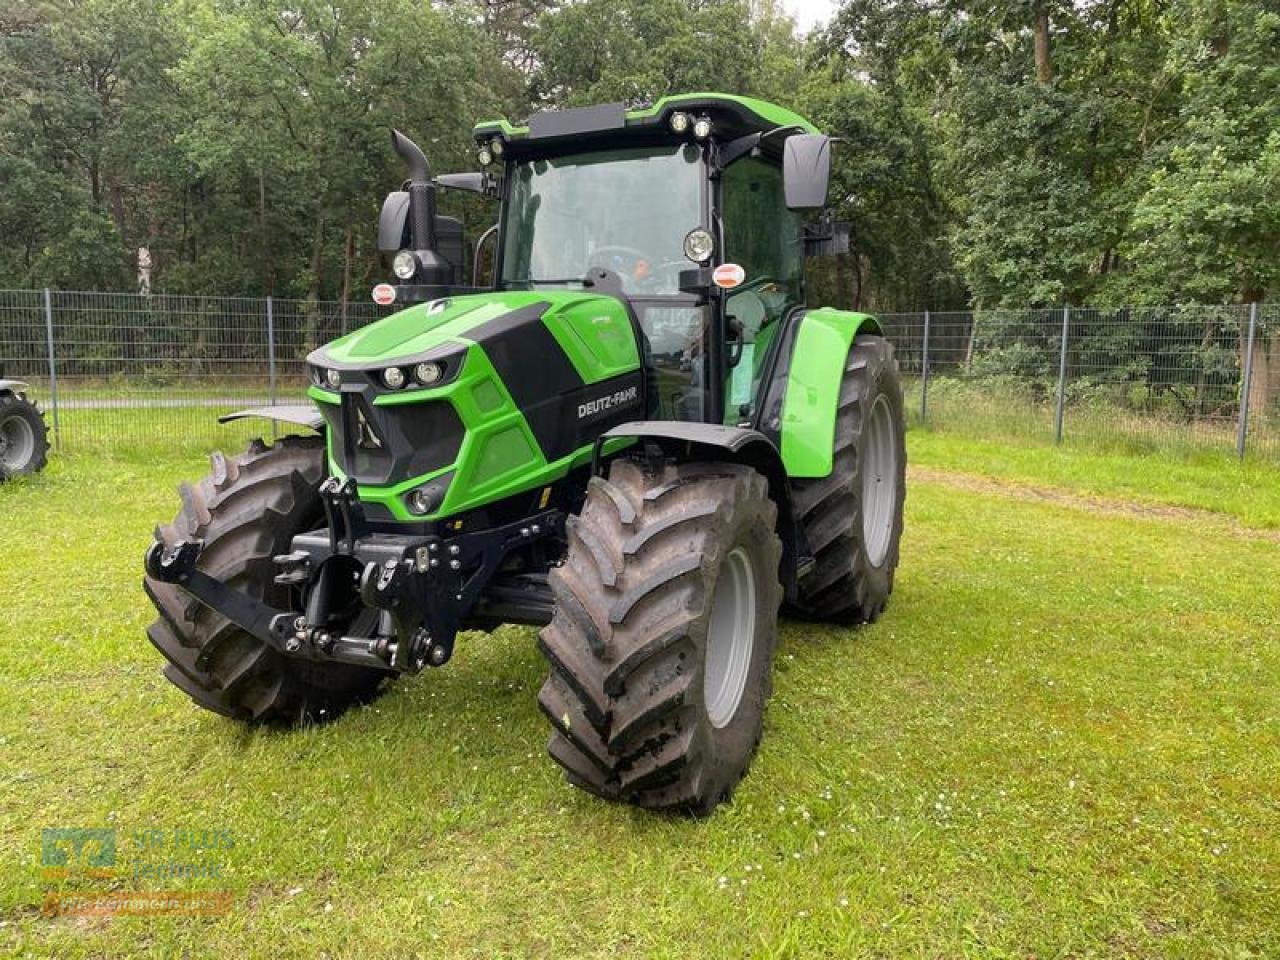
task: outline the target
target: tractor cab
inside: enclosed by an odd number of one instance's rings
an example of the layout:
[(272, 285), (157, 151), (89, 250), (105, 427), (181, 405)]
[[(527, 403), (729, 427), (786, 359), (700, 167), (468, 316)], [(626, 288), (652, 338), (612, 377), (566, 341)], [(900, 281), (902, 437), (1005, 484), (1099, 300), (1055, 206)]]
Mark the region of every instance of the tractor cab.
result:
[[(396, 286), (379, 286), (380, 295), (409, 303), (464, 291), (577, 291), (621, 298), (634, 320), (646, 371), (647, 418), (749, 425), (758, 411), (762, 380), (776, 352), (776, 336), (786, 315), (803, 304), (804, 256), (839, 241), (830, 223), (822, 239), (804, 227), (807, 214), (825, 205), (830, 161), (829, 140), (798, 114), (758, 100), (718, 94), (691, 94), (664, 98), (650, 108), (628, 111), (619, 103), (539, 114), (519, 128), (503, 120), (483, 122), (473, 129), (482, 173), (442, 176), (415, 195), (412, 175), (408, 189), (388, 196), (379, 233), (384, 252), (393, 258)], [(434, 185), (483, 193), (500, 201), (498, 221), (476, 243), (473, 262), (492, 262), (486, 284), (461, 287), (462, 247), (458, 222), (434, 214)], [(397, 133), (396, 146), (413, 171), (422, 169), (414, 147)], [(433, 225), (436, 238), (424, 242), (414, 231), (416, 223)], [(414, 219), (415, 211), (430, 205), (430, 216)]]

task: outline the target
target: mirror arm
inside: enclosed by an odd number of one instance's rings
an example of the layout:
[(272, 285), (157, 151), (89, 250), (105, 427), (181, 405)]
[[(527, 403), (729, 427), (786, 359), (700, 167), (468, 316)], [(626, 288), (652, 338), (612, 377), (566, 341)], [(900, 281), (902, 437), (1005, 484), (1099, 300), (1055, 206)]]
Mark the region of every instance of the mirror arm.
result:
[(439, 187), (449, 189), (482, 194), (488, 194), (491, 190), (491, 178), (483, 173), (454, 173), (452, 174), (441, 174), (434, 178), (434, 183)]
[(716, 165), (717, 172), (721, 172), (734, 162), (749, 153), (758, 146), (762, 138), (762, 133), (756, 132), (727, 142), (719, 148)]

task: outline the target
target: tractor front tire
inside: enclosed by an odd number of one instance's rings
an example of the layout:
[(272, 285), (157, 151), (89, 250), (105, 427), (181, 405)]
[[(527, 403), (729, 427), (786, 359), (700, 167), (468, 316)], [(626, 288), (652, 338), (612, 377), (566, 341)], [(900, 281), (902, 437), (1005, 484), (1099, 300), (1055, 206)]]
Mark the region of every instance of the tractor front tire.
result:
[[(350, 706), (373, 699), (386, 673), (359, 666), (316, 663), (284, 656), (177, 587), (148, 577), (143, 586), (160, 615), (147, 630), (149, 639), (168, 660), (164, 675), (200, 706), (217, 713), (255, 724), (293, 725), (331, 720)], [(257, 439), (238, 458), (212, 454), (212, 472), (195, 486), (184, 484), (178, 489), (183, 503), (174, 523), (157, 528), (155, 538), (169, 548), (188, 539), (205, 541), (196, 568), (231, 587), (277, 607), (289, 608), (289, 588), (275, 585), (273, 556), (288, 552), (293, 536), (323, 524), (323, 509), (317, 489), (325, 477), (323, 439), (316, 437), (286, 436), (269, 446)]]
[(816, 562), (799, 584), (799, 599), (787, 611), (808, 619), (847, 624), (875, 622), (888, 603), (898, 562), (905, 493), (905, 425), (902, 388), (892, 345), (881, 336), (858, 335), (848, 353), (835, 425), (832, 472), (825, 478), (792, 481), (796, 512)]
[(44, 468), (47, 462), (48, 443), (47, 428), (42, 414), (37, 405), (23, 393), (0, 392), (0, 481), (12, 476), (31, 474)]
[(769, 692), (781, 588), (778, 575), (782, 547), (775, 531), (776, 510), (763, 475), (745, 466), (725, 463), (667, 464), (656, 472), (625, 458), (612, 463), (608, 479), (591, 478), (583, 510), (567, 522), (569, 546), (565, 562), (549, 575), (557, 608), (539, 643), (551, 669), (538, 699), (553, 728), (548, 749), (572, 783), (596, 795), (650, 809), (706, 814), (728, 798), (747, 770), (759, 742)]

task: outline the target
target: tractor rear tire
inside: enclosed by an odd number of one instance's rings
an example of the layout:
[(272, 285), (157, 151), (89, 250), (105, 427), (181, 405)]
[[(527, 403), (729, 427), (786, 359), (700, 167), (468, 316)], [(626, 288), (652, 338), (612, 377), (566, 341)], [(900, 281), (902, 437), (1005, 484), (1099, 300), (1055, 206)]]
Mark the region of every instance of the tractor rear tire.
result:
[(823, 478), (792, 481), (795, 509), (816, 562), (799, 584), (799, 599), (786, 611), (808, 619), (847, 624), (874, 622), (887, 606), (899, 557), (905, 494), (905, 423), (902, 387), (892, 345), (880, 335), (857, 335), (848, 354), (835, 425), (832, 473)]
[[(386, 673), (360, 666), (318, 663), (286, 657), (177, 587), (148, 577), (143, 586), (160, 615), (147, 630), (149, 639), (168, 660), (164, 675), (201, 707), (252, 724), (292, 725), (331, 720), (350, 706), (373, 699)], [(156, 539), (170, 547), (191, 538), (205, 541), (196, 567), (230, 587), (273, 605), (288, 608), (289, 588), (275, 585), (273, 556), (288, 552), (293, 536), (323, 525), (323, 507), (317, 490), (325, 476), (323, 440), (317, 437), (286, 436), (269, 446), (256, 439), (242, 456), (228, 458), (217, 452), (211, 456), (212, 472), (196, 485), (181, 485), (182, 508), (172, 524), (156, 528)]]
[(567, 521), (569, 547), (565, 562), (549, 575), (557, 608), (539, 643), (551, 669), (538, 699), (553, 728), (548, 749), (572, 783), (596, 795), (650, 809), (707, 814), (730, 796), (750, 764), (761, 735), (782, 593), (778, 573), (782, 547), (775, 532), (776, 510), (763, 475), (745, 466), (725, 463), (668, 464), (655, 473), (628, 459), (614, 461), (608, 479), (592, 478), (581, 513)]
[(35, 473), (44, 468), (47, 462), (48, 442), (47, 428), (42, 414), (37, 405), (23, 393), (3, 392), (0, 396), (0, 481), (9, 477)]

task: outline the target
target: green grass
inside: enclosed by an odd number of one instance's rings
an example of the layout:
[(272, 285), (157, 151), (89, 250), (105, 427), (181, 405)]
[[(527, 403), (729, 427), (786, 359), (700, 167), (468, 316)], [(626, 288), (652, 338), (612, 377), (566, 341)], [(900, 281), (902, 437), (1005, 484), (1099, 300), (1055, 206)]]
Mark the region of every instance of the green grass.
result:
[[(1280, 549), (1269, 535), (1222, 535), (1215, 521), (1106, 513), (923, 482), (911, 486), (902, 564), (889, 614), (861, 632), (784, 622), (763, 748), (732, 804), (704, 822), (658, 817), (599, 802), (566, 787), (544, 752), (545, 728), (533, 700), (544, 671), (529, 629), (466, 636), (449, 667), (398, 683), (383, 698), (327, 727), (288, 733), (247, 730), (199, 710), (164, 680), (142, 630), (152, 614), (138, 584), (151, 524), (174, 513), (173, 483), (204, 470), (199, 459), (61, 457), (41, 477), (0, 488), (0, 553), (5, 615), (0, 670), (0, 954), (51, 956), (424, 957), (1277, 957), (1275, 909), (1280, 893), (1280, 732), (1276, 693), (1280, 667)], [(220, 854), (225, 876), (168, 887), (232, 890), (236, 902), (226, 918), (43, 919), (39, 859), (42, 827), (112, 825), (120, 831), (120, 868), (139, 864), (133, 830), (230, 830), (236, 846)], [(1205, 464), (1161, 465), (967, 443), (913, 430), (913, 461), (996, 477), (1209, 506), (1262, 525), (1275, 513), (1248, 507), (1267, 479)], [(139, 889), (138, 882), (82, 879), (62, 881), (68, 889)]]
[(1055, 447), (1049, 443), (1013, 442), (974, 438), (955, 433), (917, 428), (911, 431), (910, 460), (913, 464), (965, 472), (1000, 479), (1065, 487), (1079, 492), (1209, 510), (1231, 515), (1250, 526), (1280, 528), (1280, 466), (1257, 460), (1239, 461), (1229, 454), (1198, 451), (1176, 456), (1138, 455), (1069, 446)]

